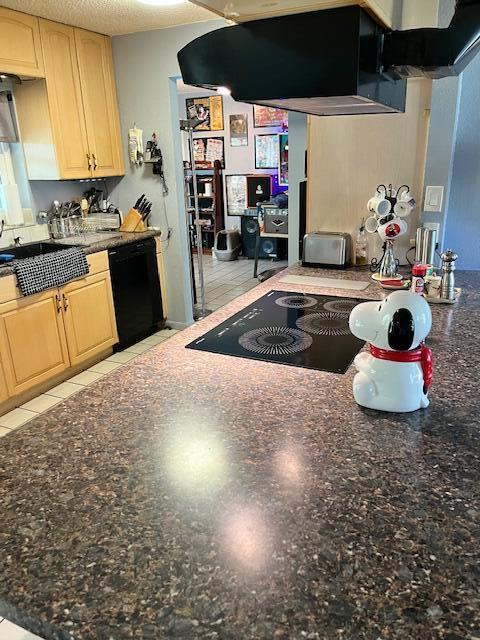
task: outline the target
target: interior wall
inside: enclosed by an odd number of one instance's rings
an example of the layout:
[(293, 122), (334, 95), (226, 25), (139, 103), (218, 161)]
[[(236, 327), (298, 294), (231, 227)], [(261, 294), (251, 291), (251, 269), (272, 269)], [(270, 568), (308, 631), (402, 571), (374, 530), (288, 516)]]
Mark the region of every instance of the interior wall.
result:
[[(308, 155), (308, 198), (307, 231), (338, 231), (350, 233), (354, 239), (362, 217), (367, 216), (367, 203), (379, 184), (410, 185), (414, 197), (419, 201), (423, 193), (426, 149), (431, 105), (431, 80), (410, 80), (408, 84), (406, 113), (398, 114), (321, 117), (310, 116)], [(397, 255), (403, 264), (410, 240), (418, 224), (419, 214), (418, 209), (409, 219), (409, 233), (397, 242)], [(375, 233), (370, 238), (370, 257), (379, 254), (381, 245)]]
[[(171, 78), (181, 77), (176, 53), (190, 41), (214, 29), (226, 26), (223, 19), (160, 30), (156, 30), (114, 37), (112, 41), (124, 153), (126, 175), (113, 190), (112, 197), (123, 210), (127, 210), (141, 194), (145, 193), (153, 203), (151, 225), (160, 227), (164, 233), (163, 245), (170, 323), (174, 326), (183, 326), (193, 321), (189, 273), (185, 266), (188, 262), (188, 250), (183, 200), (183, 188), (180, 192), (176, 186), (182, 184), (181, 154), (178, 131), (179, 114), (175, 86)], [(134, 123), (144, 131), (144, 142), (155, 130), (163, 153), (165, 176), (170, 191), (164, 199), (159, 179), (152, 175), (152, 165), (132, 166), (128, 160), (127, 134)], [(172, 229), (171, 239), (167, 240), (167, 227)]]
[[(444, 245), (445, 224), (451, 190), (451, 182), (453, 170), (453, 160), (456, 135), (457, 135), (458, 107), (461, 79), (457, 76), (434, 81), (432, 88), (432, 103), (425, 176), (425, 186), (444, 186), (444, 198), (442, 210), (438, 212), (422, 211), (421, 222), (439, 224), (439, 245), (441, 249)], [(455, 9), (455, 0), (440, 0), (438, 16), (438, 26), (443, 28), (449, 25)]]
[(462, 74), (457, 116), (457, 134), (455, 138), (450, 196), (446, 217), (444, 247), (454, 249), (459, 255), (457, 267), (463, 269), (480, 269), (480, 215), (480, 113), (479, 109), (480, 99), (480, 56), (478, 54)]
[[(243, 174), (261, 174), (278, 175), (278, 169), (255, 169), (255, 135), (276, 134), (283, 132), (281, 127), (270, 127), (254, 128), (253, 105), (237, 102), (229, 96), (223, 96), (224, 131), (196, 131), (193, 138), (224, 137), (225, 166), (224, 177), (228, 175)], [(247, 114), (248, 138), (248, 145), (241, 147), (230, 147), (230, 124), (229, 115)], [(179, 93), (178, 98), (179, 109), (181, 118), (186, 118), (186, 99), (211, 95), (216, 95), (216, 93), (203, 90), (197, 90), (191, 93)], [(240, 216), (229, 216), (226, 212), (226, 182), (224, 178), (225, 225), (227, 229), (240, 228), (241, 220)]]

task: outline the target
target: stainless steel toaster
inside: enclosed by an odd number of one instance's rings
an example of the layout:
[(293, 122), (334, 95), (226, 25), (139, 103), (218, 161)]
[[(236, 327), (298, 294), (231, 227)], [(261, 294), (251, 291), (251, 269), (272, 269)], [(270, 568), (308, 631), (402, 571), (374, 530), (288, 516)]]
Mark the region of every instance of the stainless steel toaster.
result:
[(302, 262), (303, 266), (317, 267), (322, 267), (345, 268), (351, 264), (352, 260), (352, 240), (350, 235), (346, 233), (334, 232), (318, 232), (305, 234), (303, 242), (303, 253)]

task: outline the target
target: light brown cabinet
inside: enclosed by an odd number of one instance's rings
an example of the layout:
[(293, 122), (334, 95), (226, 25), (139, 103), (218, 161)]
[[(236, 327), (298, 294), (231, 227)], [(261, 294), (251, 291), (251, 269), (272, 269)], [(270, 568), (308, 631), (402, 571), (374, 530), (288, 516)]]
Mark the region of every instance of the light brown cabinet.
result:
[(0, 344), (9, 395), (16, 395), (53, 377), (69, 367), (69, 361), (59, 295), (57, 289), (0, 305)]
[(124, 169), (120, 130), (110, 38), (99, 34), (40, 19), (40, 36), (45, 64), (45, 80), (22, 84), (13, 89), (29, 179), (36, 180), (80, 179), (123, 175)]
[(44, 77), (44, 71), (39, 30), (39, 21), (37, 17), (8, 9), (0, 6), (0, 73), (9, 73), (24, 77)]
[(29, 297), (19, 297), (19, 291), (3, 277), (1, 284), (0, 300), (4, 300), (9, 295), (16, 295), (15, 299), (0, 303), (0, 404), (10, 397), (19, 395), (61, 374), (68, 369), (94, 359), (96, 355), (104, 353), (118, 341), (107, 253), (101, 252), (87, 256), (91, 275), (58, 288)]
[(88, 145), (91, 156), (92, 175), (99, 177), (118, 175), (124, 172), (123, 161), (120, 143), (120, 130), (116, 99), (116, 94), (111, 47), (110, 39), (99, 34), (75, 28), (75, 39), (82, 95), (84, 100), (84, 109), (88, 140)]
[[(260, 3), (256, 0), (236, 0), (235, 5), (235, 11), (238, 15), (234, 18), (238, 22), (244, 22), (252, 20), (297, 13), (342, 7), (348, 5), (360, 5), (373, 14), (382, 22), (388, 26), (391, 26), (394, 10), (394, 0), (304, 0), (300, 2), (296, 0), (279, 0), (273, 3)], [(197, 4), (225, 17), (225, 0), (192, 0), (194, 4)]]
[(89, 149), (77, 60), (74, 29), (68, 26), (45, 20), (40, 20), (40, 31), (45, 63), (46, 79), (46, 95), (51, 123), (52, 135), (61, 177), (73, 179), (86, 177), (90, 170), (88, 159)]
[(61, 289), (62, 306), (68, 349), (71, 365), (74, 366), (83, 362), (106, 350), (118, 341), (110, 276), (109, 272), (104, 272), (70, 283)]

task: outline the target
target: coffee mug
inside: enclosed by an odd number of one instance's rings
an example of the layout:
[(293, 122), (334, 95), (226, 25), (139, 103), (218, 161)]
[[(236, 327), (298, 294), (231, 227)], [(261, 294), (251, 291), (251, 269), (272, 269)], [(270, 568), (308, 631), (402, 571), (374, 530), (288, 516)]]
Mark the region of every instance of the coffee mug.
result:
[(440, 298), (440, 294), (442, 278), (439, 276), (427, 275), (425, 278), (425, 291), (428, 296), (432, 298)]
[(408, 201), (398, 200), (394, 207), (394, 211), (395, 215), (401, 218), (404, 218), (408, 216), (412, 213), (413, 208)]
[(385, 224), (378, 227), (378, 233), (381, 240), (385, 241), (389, 240), (393, 240), (405, 234), (408, 228), (407, 223), (402, 219), (397, 217), (390, 221)]
[(378, 220), (375, 216), (370, 216), (372, 217), (367, 218), (365, 222), (365, 230), (369, 233), (375, 233), (378, 229), (379, 225), (379, 221)]
[(367, 207), (369, 212), (374, 214), (378, 217), (383, 217), (388, 214), (391, 210), (391, 205), (390, 201), (383, 197), (378, 195), (369, 200)]

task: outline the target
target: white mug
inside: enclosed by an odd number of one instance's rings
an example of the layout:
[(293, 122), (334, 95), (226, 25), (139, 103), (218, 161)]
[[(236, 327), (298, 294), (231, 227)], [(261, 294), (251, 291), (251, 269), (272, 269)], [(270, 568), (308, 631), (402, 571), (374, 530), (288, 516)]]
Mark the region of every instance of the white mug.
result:
[(365, 230), (369, 233), (375, 233), (378, 229), (379, 225), (379, 221), (378, 220), (375, 216), (370, 216), (372, 217), (367, 218), (365, 222)]
[(377, 217), (382, 218), (389, 214), (391, 210), (391, 205), (390, 201), (379, 195), (377, 195), (369, 200), (367, 205), (369, 213), (374, 213)]
[(408, 226), (405, 220), (401, 218), (397, 217), (392, 220), (378, 227), (378, 234), (382, 241), (392, 240), (404, 235), (407, 232)]
[(408, 216), (412, 213), (413, 209), (409, 201), (398, 200), (394, 207), (394, 211), (395, 215), (401, 218), (404, 218)]

